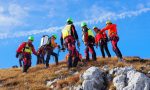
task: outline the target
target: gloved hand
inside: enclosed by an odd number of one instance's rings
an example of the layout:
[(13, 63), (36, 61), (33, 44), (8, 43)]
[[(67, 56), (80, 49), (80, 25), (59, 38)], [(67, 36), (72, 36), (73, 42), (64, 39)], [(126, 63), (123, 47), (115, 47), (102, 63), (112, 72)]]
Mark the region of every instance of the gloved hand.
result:
[(16, 58), (18, 58), (20, 53), (17, 52), (16, 54)]

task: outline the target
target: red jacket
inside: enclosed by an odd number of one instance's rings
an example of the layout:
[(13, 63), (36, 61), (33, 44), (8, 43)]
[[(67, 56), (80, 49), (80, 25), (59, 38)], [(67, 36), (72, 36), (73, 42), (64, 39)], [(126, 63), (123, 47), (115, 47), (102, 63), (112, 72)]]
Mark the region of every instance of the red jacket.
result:
[(102, 39), (107, 38), (107, 36), (105, 32), (101, 33), (97, 33), (95, 37), (95, 43), (98, 44), (98, 42)]
[[(27, 52), (23, 52), (23, 50), (25, 47), (27, 43), (28, 42), (23, 42), (19, 47), (17, 50), (18, 53), (25, 53)], [(33, 44), (29, 44), (29, 47), (31, 47), (33, 54), (37, 55), (37, 54), (34, 48)]]
[(101, 34), (102, 33), (107, 30), (108, 30), (108, 34), (110, 38), (112, 35), (117, 35), (117, 25), (115, 24), (111, 24), (109, 25), (108, 25), (104, 28), (101, 30)]

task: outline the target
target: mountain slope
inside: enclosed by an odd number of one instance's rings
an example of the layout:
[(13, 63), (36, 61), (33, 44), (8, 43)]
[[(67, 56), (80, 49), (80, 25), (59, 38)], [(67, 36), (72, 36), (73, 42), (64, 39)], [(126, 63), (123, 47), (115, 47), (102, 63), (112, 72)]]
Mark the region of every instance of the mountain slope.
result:
[[(50, 65), (50, 68), (46, 69), (45, 70), (44, 65), (39, 65), (35, 67), (31, 67), (26, 75), (22, 73), (20, 68), (14, 68), (4, 69), (0, 69), (0, 90), (24, 90), (28, 89), (33, 90), (45, 90), (51, 88), (49, 87), (54, 88), (54, 87), (61, 90), (64, 88), (63, 90), (67, 90), (69, 89), (65, 89), (68, 86), (72, 86), (77, 85), (82, 83), (79, 78), (81, 74), (82, 73), (87, 69), (92, 66), (96, 66), (102, 69), (102, 68), (104, 65), (108, 65), (110, 69), (116, 67), (133, 66), (136, 70), (146, 74), (149, 75), (148, 72), (149, 70), (150, 72), (150, 61), (145, 59), (141, 59), (138, 57), (125, 57), (126, 62), (125, 63), (119, 62), (117, 62), (117, 58), (115, 57), (110, 60), (109, 58), (104, 59), (100, 57), (99, 56), (97, 61), (91, 61), (85, 64), (86, 63), (79, 62), (79, 63), (77, 68), (73, 68), (69, 70), (67, 68), (66, 62), (64, 61), (60, 62), (58, 66), (57, 66), (53, 64)], [(112, 82), (108, 82), (108, 88), (114, 89)], [(53, 83), (50, 87), (48, 84), (49, 81), (53, 81), (54, 80), (57, 82), (53, 82)]]

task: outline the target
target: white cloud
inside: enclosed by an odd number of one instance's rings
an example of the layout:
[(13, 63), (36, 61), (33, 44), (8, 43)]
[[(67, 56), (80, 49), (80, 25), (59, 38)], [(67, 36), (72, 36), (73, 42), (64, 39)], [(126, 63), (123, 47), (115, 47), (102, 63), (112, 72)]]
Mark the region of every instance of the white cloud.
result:
[(3, 13), (4, 12), (4, 8), (0, 6), (0, 13)]
[(19, 5), (15, 4), (10, 3), (12, 4), (8, 4), (8, 6), (7, 7), (1, 6), (0, 9), (0, 32), (7, 32), (3, 30), (7, 30), (5, 29), (9, 27), (9, 29), (7, 29), (8, 31), (12, 29), (14, 27), (19, 26), (24, 24), (23, 19), (28, 16), (28, 13), (26, 9), (24, 9), (26, 8)]
[[(88, 23), (89, 24), (94, 24), (99, 22), (103, 22), (107, 20), (108, 19), (112, 19), (110, 20), (115, 19), (113, 20), (128, 18), (128, 17), (130, 18), (136, 16), (145, 12), (149, 12), (150, 10), (150, 8), (141, 8), (143, 9), (139, 9), (134, 11), (128, 11), (120, 13), (108, 12), (104, 15), (103, 16), (99, 16), (96, 18), (95, 18), (88, 20), (82, 20)], [(47, 29), (37, 30), (33, 30), (26, 32), (22, 31), (24, 32), (11, 33), (11, 34), (6, 33), (4, 34), (0, 34), (0, 39), (8, 38), (12, 38), (17, 37), (30, 35), (35, 34), (33, 35), (46, 32), (52, 33), (56, 32), (55, 33), (59, 31), (57, 30), (60, 30), (64, 27), (62, 26), (58, 27), (51, 27)], [(75, 25), (80, 25), (82, 21), (78, 21), (80, 22), (75, 22)]]
[(26, 7), (22, 7), (16, 4), (10, 4), (10, 5), (8, 9), (10, 16), (18, 18), (23, 18), (29, 15), (28, 14), (28, 13), (25, 8)]

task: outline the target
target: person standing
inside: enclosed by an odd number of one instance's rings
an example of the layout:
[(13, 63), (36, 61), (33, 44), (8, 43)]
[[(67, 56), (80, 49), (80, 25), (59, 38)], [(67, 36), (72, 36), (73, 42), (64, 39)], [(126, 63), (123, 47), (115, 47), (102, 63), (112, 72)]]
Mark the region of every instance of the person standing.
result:
[(94, 30), (96, 34), (95, 38), (96, 48), (99, 44), (102, 55), (102, 57), (105, 58), (105, 54), (104, 50), (105, 50), (109, 58), (111, 57), (111, 55), (108, 49), (108, 44), (107, 46), (108, 38), (105, 32), (101, 33), (100, 34), (100, 29), (95, 26), (94, 25), (93, 30)]
[(32, 43), (34, 41), (34, 37), (33, 36), (29, 36), (28, 39), (28, 41), (27, 42), (23, 42), (18, 48), (16, 52), (16, 57), (18, 58), (20, 53), (21, 54), (23, 55), (23, 72), (27, 73), (27, 71), (29, 68), (30, 66), (31, 68), (31, 55), (33, 52), (34, 55), (38, 55), (37, 54)]
[(53, 51), (56, 47), (60, 48), (60, 44), (59, 46), (55, 41), (57, 38), (58, 37), (54, 34), (49, 38), (48, 42), (45, 47), (47, 48), (45, 48), (46, 50), (46, 54), (47, 54), (46, 58), (46, 62), (45, 65), (46, 63), (46, 68), (50, 67), (49, 66), (49, 62), (50, 58), (51, 55), (55, 57), (55, 61), (57, 66), (58, 64), (58, 54)]
[[(68, 61), (67, 59), (68, 63), (68, 69), (70, 69), (72, 67), (76, 67), (78, 61), (78, 58), (76, 54), (77, 49), (76, 51), (76, 47), (75, 43), (77, 42), (77, 45), (79, 48), (80, 44), (80, 43), (78, 39), (78, 35), (74, 25), (73, 24), (73, 20), (70, 18), (68, 18), (67, 21), (67, 23), (65, 27), (63, 28), (61, 36), (61, 40), (60, 38), (61, 42), (62, 50), (65, 50), (66, 47), (69, 52), (68, 57)], [(73, 60), (74, 61), (76, 64), (73, 64)]]
[(91, 30), (88, 28), (86, 23), (84, 22), (81, 23), (82, 33), (82, 39), (86, 47), (85, 51), (86, 61), (89, 61), (89, 51), (92, 55), (92, 58), (95, 62), (96, 60), (96, 53), (94, 49), (95, 40), (94, 35), (92, 31), (93, 30)]
[(101, 33), (106, 32), (104, 31), (108, 30), (108, 35), (111, 41), (111, 42), (113, 49), (113, 50), (118, 58), (119, 58), (118, 61), (123, 61), (122, 54), (120, 50), (117, 45), (118, 41), (119, 41), (119, 37), (117, 31), (117, 25), (112, 23), (109, 19), (107, 22), (106, 20), (106, 27), (101, 30)]

